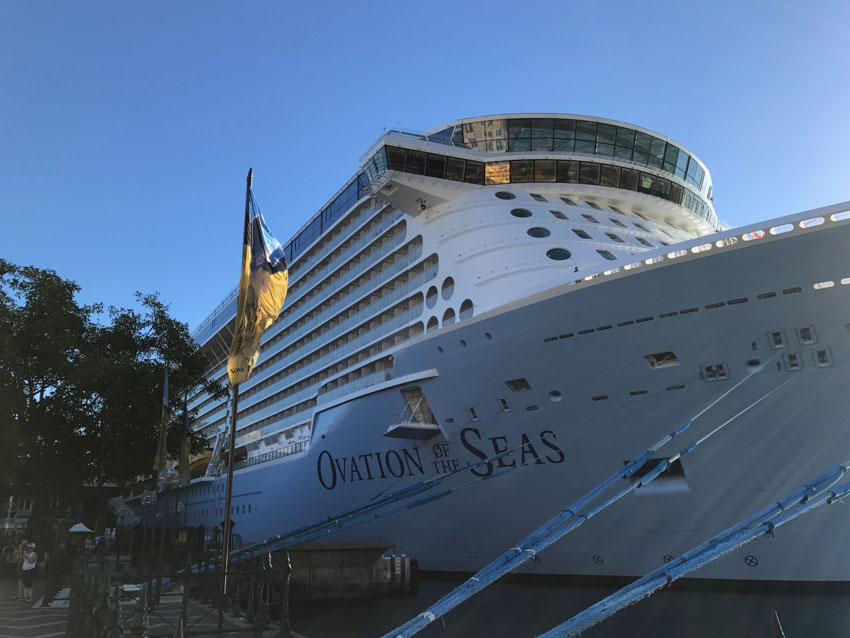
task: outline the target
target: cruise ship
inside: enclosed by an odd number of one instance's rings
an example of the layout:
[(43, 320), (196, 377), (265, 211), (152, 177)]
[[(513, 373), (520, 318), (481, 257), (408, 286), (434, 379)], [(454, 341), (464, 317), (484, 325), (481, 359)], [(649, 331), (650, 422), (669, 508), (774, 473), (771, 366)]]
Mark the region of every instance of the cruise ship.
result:
[[(435, 477), (448, 476), (444, 497), (341, 531), (329, 540), (388, 541), (426, 570), (464, 572), (477, 570), (663, 436), (698, 415), (685, 435), (658, 452), (665, 459), (708, 432), (713, 435), (649, 486), (638, 490), (523, 566), (528, 574), (631, 576), (646, 573), (850, 457), (848, 362), (850, 358), (850, 202), (778, 217), (742, 228), (729, 228), (715, 215), (711, 174), (694, 152), (663, 135), (631, 124), (595, 117), (536, 113), (463, 119), (422, 133), (387, 130), (361, 158), (355, 174), (285, 246), (291, 287), (282, 312), (263, 338), (261, 355), (251, 378), (239, 387), (232, 516), (243, 544), (281, 534)], [(850, 581), (850, 558), (842, 545), (850, 530), (850, 509), (823, 509), (698, 571), (694, 576), (716, 579), (812, 581)], [(215, 531), (224, 517), (229, 402), (200, 393), (188, 405), (199, 412), (193, 426), (208, 437), (213, 450), (207, 471), (182, 492), (184, 525)], [(235, 314), (235, 289), (193, 333), (213, 363), (209, 376), (224, 383)]]

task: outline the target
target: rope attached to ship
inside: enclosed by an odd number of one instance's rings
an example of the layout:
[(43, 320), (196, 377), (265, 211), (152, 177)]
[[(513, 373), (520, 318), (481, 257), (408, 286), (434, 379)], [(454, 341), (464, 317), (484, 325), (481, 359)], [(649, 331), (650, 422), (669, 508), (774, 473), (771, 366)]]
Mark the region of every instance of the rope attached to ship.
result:
[(779, 390), (792, 379), (787, 380), (762, 396), (730, 418), (668, 459), (662, 461), (646, 474), (617, 492), (595, 507), (579, 514), (600, 495), (621, 479), (628, 479), (644, 466), (657, 450), (686, 431), (694, 422), (751, 377), (747, 376), (695, 415), (683, 425), (666, 436), (588, 492), (578, 500), (534, 531), (419, 615), (384, 635), (383, 638), (409, 638), (417, 633), (506, 574), (531, 559), (546, 548), (631, 492), (648, 484), (669, 468), (672, 463), (694, 450), (702, 443)]
[(846, 482), (834, 489), (830, 490), (846, 473), (850, 465), (846, 463), (837, 466), (764, 509), (718, 534), (669, 563), (663, 565), (543, 634), (537, 638), (566, 638), (574, 636), (611, 616), (618, 611), (639, 601), (685, 575), (763, 535), (772, 537), (776, 528), (825, 504), (829, 504), (842, 499), (850, 494), (850, 482)]

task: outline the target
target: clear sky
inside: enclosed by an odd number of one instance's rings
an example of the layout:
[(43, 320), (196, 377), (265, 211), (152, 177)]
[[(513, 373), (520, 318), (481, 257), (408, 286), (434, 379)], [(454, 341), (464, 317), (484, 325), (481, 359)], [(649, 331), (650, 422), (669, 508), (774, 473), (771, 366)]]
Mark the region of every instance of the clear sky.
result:
[(509, 112), (558, 112), (595, 115), (634, 123), (670, 136), (698, 154), (713, 174), (716, 211), (726, 223), (740, 225), (850, 199), (850, 4), (845, 1), (569, 2), (263, 2), (88, 2), (0, 0), (0, 256), (13, 262), (51, 268), (83, 286), (82, 301), (132, 306), (134, 290), (160, 292), (176, 317), (195, 327), (237, 282), (246, 172), (254, 167), (254, 192), (273, 231), (283, 243), (357, 170), (359, 158), (387, 127), (429, 128), (458, 118)]

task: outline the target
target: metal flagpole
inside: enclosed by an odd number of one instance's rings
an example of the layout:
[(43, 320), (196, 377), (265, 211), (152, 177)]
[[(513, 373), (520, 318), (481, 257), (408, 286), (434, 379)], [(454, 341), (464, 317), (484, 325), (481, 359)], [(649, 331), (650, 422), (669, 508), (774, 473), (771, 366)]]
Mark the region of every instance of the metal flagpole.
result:
[[(224, 535), (223, 543), (221, 591), (222, 595), (227, 595), (227, 573), (229, 568), (232, 530), (231, 519), (231, 509), (233, 474), (233, 467), (234, 461), (239, 388), (239, 383), (232, 385), (232, 397), (231, 420), (229, 439), (230, 448), (228, 458), (225, 505), (223, 529)], [(248, 241), (248, 226), (250, 211), (250, 195), (252, 183), (252, 169), (250, 169), (247, 178), (245, 209), (245, 236), (242, 241)], [(219, 628), (223, 620), (221, 608), (219, 614)]]

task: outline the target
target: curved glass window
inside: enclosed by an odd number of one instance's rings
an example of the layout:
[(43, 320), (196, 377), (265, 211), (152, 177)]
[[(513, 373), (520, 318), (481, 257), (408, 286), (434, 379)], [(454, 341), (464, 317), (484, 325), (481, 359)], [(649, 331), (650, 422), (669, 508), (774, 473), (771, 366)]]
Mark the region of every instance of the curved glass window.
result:
[[(679, 177), (701, 190), (704, 182), (704, 171), (697, 161), (676, 145), (653, 135), (613, 124), (567, 118), (506, 118), (463, 123), (455, 126), (451, 138), (451, 144), (487, 152), (573, 152), (611, 157), (635, 162), (656, 168)], [(428, 138), (445, 144), (448, 139), (447, 129)]]
[(522, 208), (512, 209), (511, 214), (515, 217), (522, 218), (526, 218), (532, 215), (531, 211)]
[(606, 233), (606, 236), (615, 241), (619, 243), (626, 243), (624, 239), (613, 233)]
[(452, 296), (454, 288), (454, 283), (453, 278), (447, 277), (442, 284), (441, 293), (443, 299), (448, 300)]
[(575, 234), (579, 237), (583, 239), (592, 239), (591, 235), (590, 235), (585, 231), (581, 229), (572, 229)]
[(549, 236), (551, 232), (547, 229), (542, 227), (533, 227), (527, 230), (527, 234), (532, 237), (537, 238), (544, 238)]
[(453, 324), (456, 319), (455, 313), (453, 309), (449, 308), (444, 313), (442, 322), (443, 326), (447, 326)]
[[(475, 184), (502, 184), (522, 182), (552, 182), (574, 184), (589, 184), (640, 192), (671, 201), (684, 207), (719, 229), (719, 222), (708, 204), (699, 194), (668, 179), (641, 171), (622, 167), (615, 167), (595, 162), (564, 160), (519, 160), (484, 163), (448, 157), (438, 160), (430, 158), (433, 154), (422, 153), (414, 158), (412, 150), (383, 146), (364, 166), (370, 180), (382, 170), (387, 169), (422, 174), (427, 170), (432, 177)], [(502, 199), (513, 199), (513, 193), (501, 190), (495, 195)], [(636, 135), (634, 144), (636, 149), (646, 141)], [(560, 197), (566, 204), (575, 205), (575, 201), (566, 197)], [(646, 148), (647, 158), (652, 151), (650, 139)], [(677, 151), (677, 166), (683, 153)]]
[(426, 328), (426, 332), (429, 332), (439, 327), (439, 322), (436, 316), (431, 316), (428, 321)]
[(567, 250), (563, 248), (553, 248), (547, 251), (546, 255), (549, 259), (556, 260), (566, 260), (571, 257), (571, 253)]
[(597, 253), (601, 255), (604, 259), (612, 261), (618, 259), (611, 252), (603, 250), (597, 250)]
[(472, 316), (474, 307), (472, 301), (469, 299), (465, 299), (462, 303), (459, 310), (459, 319), (462, 320), (466, 319)]
[(427, 291), (425, 300), (427, 308), (433, 308), (437, 301), (438, 292), (436, 286), (431, 286)]
[(568, 218), (563, 212), (556, 210), (549, 210), (550, 214), (552, 214), (555, 218), (563, 220), (567, 220)]

